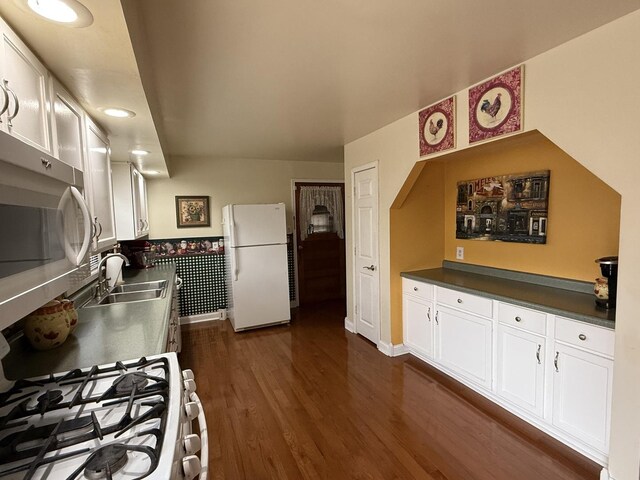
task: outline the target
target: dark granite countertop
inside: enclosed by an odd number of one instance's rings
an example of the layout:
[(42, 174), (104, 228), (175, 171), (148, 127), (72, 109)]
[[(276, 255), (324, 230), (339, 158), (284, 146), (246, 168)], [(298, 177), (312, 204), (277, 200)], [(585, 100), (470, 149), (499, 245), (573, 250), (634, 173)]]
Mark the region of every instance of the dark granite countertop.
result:
[(123, 273), (124, 284), (160, 280), (167, 280), (167, 288), (163, 297), (151, 300), (117, 304), (78, 308), (79, 319), (77, 328), (60, 347), (45, 351), (38, 351), (32, 348), (25, 337), (19, 336), (10, 343), (11, 351), (3, 361), (4, 373), (9, 379), (27, 378), (37, 376), (100, 364), (110, 363), (163, 353), (166, 347), (172, 297), (174, 288), (175, 264), (168, 264), (144, 270), (135, 270), (125, 269)]
[[(611, 329), (615, 329), (615, 309), (607, 311), (596, 308), (594, 294), (559, 288), (555, 286), (542, 285), (491, 275), (448, 268), (435, 268), (401, 273), (402, 277), (446, 287), (465, 292), (577, 320)], [(484, 267), (478, 267), (479, 272)], [(550, 277), (539, 277), (545, 279)]]

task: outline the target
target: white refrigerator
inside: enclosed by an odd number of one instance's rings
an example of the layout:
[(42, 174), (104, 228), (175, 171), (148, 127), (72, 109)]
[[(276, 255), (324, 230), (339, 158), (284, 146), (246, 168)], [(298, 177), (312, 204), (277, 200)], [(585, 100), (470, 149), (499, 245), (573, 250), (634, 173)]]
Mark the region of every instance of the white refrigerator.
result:
[(285, 204), (226, 205), (222, 211), (226, 268), (227, 306), (227, 315), (235, 331), (282, 323), (289, 323), (290, 316)]

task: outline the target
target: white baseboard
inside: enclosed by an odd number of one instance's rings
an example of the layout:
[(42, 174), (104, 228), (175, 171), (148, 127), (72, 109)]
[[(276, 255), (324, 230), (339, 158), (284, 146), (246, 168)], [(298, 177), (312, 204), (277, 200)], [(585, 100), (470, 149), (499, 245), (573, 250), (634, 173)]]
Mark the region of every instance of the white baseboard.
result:
[(182, 325), (198, 323), (209, 321), (222, 320), (226, 320), (226, 309), (220, 309), (219, 311), (202, 314), (187, 316), (180, 317), (180, 324)]
[(352, 333), (356, 333), (355, 330), (355, 326), (353, 322), (347, 317), (346, 316), (344, 322), (345, 328), (346, 330)]
[(378, 350), (388, 356), (393, 357), (403, 355), (409, 353), (409, 349), (404, 344), (400, 344), (394, 345), (380, 340), (377, 346)]
[(601, 471), (600, 476), (600, 480), (615, 480), (610, 475), (607, 468), (603, 468)]

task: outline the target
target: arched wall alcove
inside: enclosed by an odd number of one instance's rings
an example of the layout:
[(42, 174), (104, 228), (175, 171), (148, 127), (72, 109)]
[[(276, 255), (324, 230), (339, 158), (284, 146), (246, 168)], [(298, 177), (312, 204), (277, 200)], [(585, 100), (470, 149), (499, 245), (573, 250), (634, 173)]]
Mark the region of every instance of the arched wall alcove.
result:
[[(594, 260), (601, 256), (618, 254), (621, 196), (614, 190), (539, 132), (534, 130), (526, 133), (416, 163), (390, 208), (391, 324), (392, 343), (402, 343), (401, 277), (400, 272), (441, 266), (443, 260), (455, 261), (456, 246), (464, 247), (465, 263), (592, 282), (600, 273)], [(547, 243), (540, 245), (455, 239), (457, 182), (506, 174), (516, 174), (550, 169), (549, 213)]]

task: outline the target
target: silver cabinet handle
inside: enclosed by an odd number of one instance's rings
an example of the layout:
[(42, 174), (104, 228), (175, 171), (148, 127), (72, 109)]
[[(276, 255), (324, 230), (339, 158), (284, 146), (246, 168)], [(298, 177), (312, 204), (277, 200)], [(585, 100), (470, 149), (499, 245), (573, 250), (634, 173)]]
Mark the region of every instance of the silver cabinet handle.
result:
[(139, 225), (141, 230), (145, 229), (144, 228), (144, 221), (141, 219), (139, 219)]
[(12, 96), (14, 98), (15, 106), (14, 112), (8, 114), (8, 119), (7, 123), (9, 127), (12, 127), (12, 120), (18, 115), (20, 106), (18, 98), (16, 94), (8, 85), (8, 81), (4, 79), (4, 84), (6, 89)]
[(516, 322), (521, 322), (522, 320), (522, 318), (518, 316), (516, 316), (515, 319)]
[(431, 321), (431, 315), (430, 313), (431, 309), (432, 308), (428, 307), (427, 316), (428, 320)]
[(415, 287), (414, 285), (413, 289), (414, 291), (418, 291), (418, 287)]
[(462, 304), (463, 302), (464, 301), (460, 298), (458, 298), (457, 301), (457, 303)]
[(559, 372), (558, 363), (559, 352), (557, 350), (556, 353), (554, 360), (554, 364), (556, 372)]
[(51, 161), (45, 158), (41, 158), (41, 162), (45, 169), (50, 169), (52, 165)]
[(439, 318), (439, 311), (436, 311), (436, 313), (435, 320), (437, 325), (439, 325), (438, 316)]
[(541, 364), (541, 360), (540, 356), (541, 346), (542, 345), (538, 344), (537, 353), (536, 351), (536, 356), (538, 364)]
[(363, 269), (366, 269), (371, 271), (375, 271), (376, 267), (373, 265), (369, 265), (371, 266), (364, 266)]
[[(1, 89), (3, 93), (4, 101), (2, 109), (0, 111), (0, 116), (4, 114), (7, 110), (9, 106), (9, 98), (7, 90), (4, 85), (4, 83), (0, 83), (0, 89)], [(0, 123), (2, 123), (2, 121), (0, 118)]]
[(578, 338), (582, 341), (585, 341), (587, 338), (585, 334), (579, 334)]

